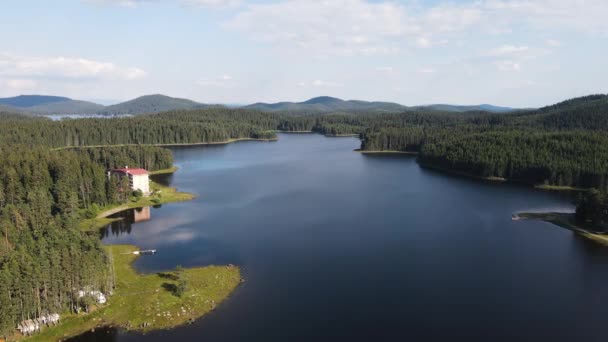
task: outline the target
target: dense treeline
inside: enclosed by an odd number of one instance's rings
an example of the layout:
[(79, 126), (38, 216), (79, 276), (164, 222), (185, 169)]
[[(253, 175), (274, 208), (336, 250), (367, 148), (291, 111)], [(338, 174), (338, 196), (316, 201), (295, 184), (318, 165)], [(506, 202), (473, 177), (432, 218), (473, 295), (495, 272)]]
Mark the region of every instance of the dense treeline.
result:
[(419, 152), (422, 165), (467, 173), (475, 176), (513, 178), (523, 182), (605, 188), (607, 152), (593, 144), (604, 144), (608, 127), (608, 95), (593, 95), (567, 101), (536, 110), (514, 112), (509, 114), (492, 114), (485, 112), (467, 112), (463, 113), (441, 112), (425, 109), (410, 110), (402, 113), (344, 113), (305, 115), (296, 115), (288, 113), (270, 113), (248, 110), (215, 107), (186, 111), (176, 111), (121, 119), (69, 120), (54, 122), (39, 119), (25, 120), (4, 119), (0, 132), (0, 143), (9, 144), (16, 143), (39, 144), (53, 147), (119, 144), (169, 144), (215, 142), (239, 138), (273, 138), (275, 130), (294, 131), (310, 131), (329, 135), (360, 134), (363, 150), (390, 150)]
[(216, 142), (240, 138), (274, 138), (273, 130), (277, 127), (278, 117), (271, 114), (212, 107), (212, 108), (189, 111), (175, 111), (166, 113), (125, 118), (91, 119), (83, 119), (54, 121), (42, 119), (22, 120), (3, 119), (0, 129), (0, 144), (19, 144), (42, 145), (53, 147), (132, 144), (174, 144)]
[(402, 122), (379, 117), (381, 124), (366, 129), (362, 134), (362, 150), (390, 150), (419, 152), (419, 162), (425, 166), (482, 177), (500, 177), (530, 183), (606, 189), (608, 184), (608, 97), (604, 95), (594, 95), (565, 102), (533, 111), (525, 111), (509, 114), (467, 113), (462, 116), (429, 115), (434, 120)]
[(127, 166), (140, 167), (152, 171), (167, 169), (173, 167), (173, 156), (170, 150), (152, 146), (122, 146), (118, 147), (88, 148), (82, 148), (75, 150), (81, 153), (87, 154), (91, 160), (100, 164), (106, 169), (121, 168)]
[(576, 215), (576, 219), (583, 224), (592, 224), (596, 230), (608, 231), (608, 193), (596, 190), (592, 190), (581, 195), (577, 204)]
[(97, 234), (87, 234), (78, 229), (78, 220), (88, 208), (126, 201), (125, 193), (118, 190), (123, 185), (107, 181), (106, 168), (126, 164), (137, 166), (147, 165), (152, 170), (172, 166), (172, 156), (170, 151), (155, 147), (124, 147), (53, 151), (45, 147), (27, 147), (15, 145), (0, 147), (0, 336), (11, 333), (20, 321), (50, 313), (72, 311), (80, 305), (76, 294), (78, 290), (89, 288), (106, 292), (112, 288), (112, 276), (108, 266), (108, 259), (101, 246)]
[(582, 132), (553, 133), (519, 130), (504, 132), (490, 132), (460, 136), (457, 135), (446, 137), (437, 142), (424, 144), (420, 152), (419, 160), (421, 164), (448, 170), (464, 172), (481, 177), (500, 177), (535, 184), (547, 184), (563, 186), (592, 187), (604, 189), (608, 186), (608, 135)]

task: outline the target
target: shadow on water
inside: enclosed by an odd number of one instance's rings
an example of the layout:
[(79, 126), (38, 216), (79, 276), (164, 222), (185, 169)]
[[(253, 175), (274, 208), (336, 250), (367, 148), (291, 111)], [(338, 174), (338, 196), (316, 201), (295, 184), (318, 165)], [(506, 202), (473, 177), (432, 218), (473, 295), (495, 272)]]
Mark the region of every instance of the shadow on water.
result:
[(67, 342), (115, 342), (119, 340), (119, 333), (118, 329), (111, 327), (102, 327), (96, 329), (92, 331), (87, 332), (76, 337), (65, 340)]

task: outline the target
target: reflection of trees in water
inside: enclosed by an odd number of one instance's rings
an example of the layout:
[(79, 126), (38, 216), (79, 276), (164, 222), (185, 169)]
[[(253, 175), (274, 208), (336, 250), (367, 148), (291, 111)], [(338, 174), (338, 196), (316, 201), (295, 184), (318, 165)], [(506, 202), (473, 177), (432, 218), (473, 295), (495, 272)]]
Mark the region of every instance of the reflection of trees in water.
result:
[(135, 221), (134, 217), (135, 217), (134, 210), (127, 210), (110, 216), (110, 218), (119, 220), (114, 221), (105, 227), (101, 232), (102, 238), (109, 237), (110, 235), (115, 236), (119, 236), (125, 234), (131, 234), (132, 226)]
[(125, 234), (130, 234), (134, 223), (146, 221), (150, 220), (151, 216), (151, 207), (140, 208), (127, 210), (120, 212), (110, 216), (109, 218), (120, 219), (111, 223), (103, 229), (101, 231), (101, 238), (109, 237), (111, 235), (115, 236), (119, 236)]
[(145, 207), (143, 208), (129, 209), (109, 216), (109, 218), (118, 219), (100, 230), (100, 238), (103, 239), (112, 236), (118, 236), (131, 233), (133, 224), (140, 222), (151, 220), (151, 207)]

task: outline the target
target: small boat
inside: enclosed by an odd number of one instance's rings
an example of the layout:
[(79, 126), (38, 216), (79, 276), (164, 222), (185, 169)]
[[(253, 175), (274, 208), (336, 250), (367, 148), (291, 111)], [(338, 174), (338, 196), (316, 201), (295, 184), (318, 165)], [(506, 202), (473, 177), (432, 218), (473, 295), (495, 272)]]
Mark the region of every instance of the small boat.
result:
[(516, 221), (521, 219), (520, 218), (517, 214), (513, 214), (512, 217), (512, 221)]
[(150, 250), (134, 251), (133, 254), (138, 255), (153, 255), (158, 251), (154, 249), (152, 249)]

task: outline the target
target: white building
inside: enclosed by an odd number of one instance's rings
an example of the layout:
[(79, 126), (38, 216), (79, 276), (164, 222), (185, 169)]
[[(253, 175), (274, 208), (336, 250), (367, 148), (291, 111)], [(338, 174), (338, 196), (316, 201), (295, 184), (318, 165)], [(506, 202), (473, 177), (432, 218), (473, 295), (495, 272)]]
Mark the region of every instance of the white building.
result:
[(114, 175), (120, 178), (124, 177), (128, 177), (129, 181), (129, 186), (131, 191), (139, 190), (146, 196), (150, 195), (149, 177), (149, 173), (147, 170), (139, 168), (129, 168), (127, 167), (122, 169), (117, 169), (110, 171), (110, 175)]
[(78, 298), (81, 298), (85, 296), (90, 296), (94, 298), (98, 304), (104, 304), (108, 301), (106, 297), (102, 292), (94, 290), (92, 291), (81, 290), (79, 291), (78, 292)]

